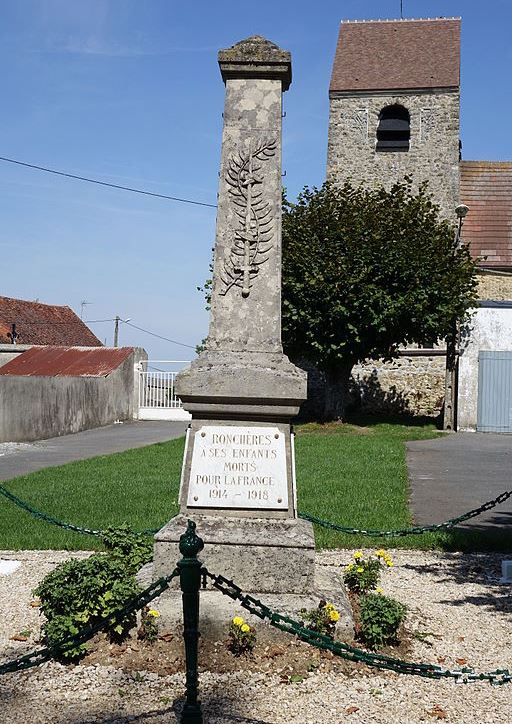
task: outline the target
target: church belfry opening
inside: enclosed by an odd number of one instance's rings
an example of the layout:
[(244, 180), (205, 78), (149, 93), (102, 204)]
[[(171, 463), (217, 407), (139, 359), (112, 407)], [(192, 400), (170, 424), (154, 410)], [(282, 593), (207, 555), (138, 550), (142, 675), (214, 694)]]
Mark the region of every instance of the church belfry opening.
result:
[(409, 113), (405, 107), (397, 104), (384, 107), (380, 113), (377, 131), (376, 151), (387, 152), (405, 152), (409, 150), (410, 140), (410, 117)]

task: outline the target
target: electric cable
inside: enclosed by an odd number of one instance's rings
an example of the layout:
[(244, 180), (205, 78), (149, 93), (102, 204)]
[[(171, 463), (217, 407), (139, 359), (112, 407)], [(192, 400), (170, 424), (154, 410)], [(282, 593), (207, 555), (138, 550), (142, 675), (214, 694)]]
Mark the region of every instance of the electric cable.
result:
[(0, 156), (0, 161), (6, 162), (60, 176), (103, 186), (126, 191), (168, 200), (212, 208), (217, 208), (217, 205), (211, 204), (204, 202), (172, 196), (126, 186), (116, 184), (57, 170), (9, 158)]

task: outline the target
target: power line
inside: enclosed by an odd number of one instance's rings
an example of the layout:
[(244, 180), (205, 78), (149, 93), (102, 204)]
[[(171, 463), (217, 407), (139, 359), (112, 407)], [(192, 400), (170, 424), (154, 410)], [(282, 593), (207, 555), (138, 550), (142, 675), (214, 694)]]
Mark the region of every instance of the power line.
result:
[[(18, 326), (39, 325), (80, 325), (111, 322), (115, 321), (115, 317), (110, 319), (88, 320), (53, 321), (17, 321)], [(150, 335), (171, 343), (195, 350), (195, 346), (177, 341), (147, 330), (136, 325), (121, 319), (118, 320), (127, 325)]]
[(202, 206), (212, 208), (217, 208), (216, 205), (198, 201), (161, 194), (131, 187), (124, 186), (111, 183), (77, 175), (13, 159), (0, 156), (0, 161), (7, 162), (29, 168), (64, 177), (99, 185), (112, 188), (168, 200)]
[(176, 341), (160, 335), (140, 327), (132, 323), (128, 322), (123, 323), (138, 330), (146, 333), (150, 335), (168, 342), (175, 344), (195, 350), (196, 348), (195, 346)]

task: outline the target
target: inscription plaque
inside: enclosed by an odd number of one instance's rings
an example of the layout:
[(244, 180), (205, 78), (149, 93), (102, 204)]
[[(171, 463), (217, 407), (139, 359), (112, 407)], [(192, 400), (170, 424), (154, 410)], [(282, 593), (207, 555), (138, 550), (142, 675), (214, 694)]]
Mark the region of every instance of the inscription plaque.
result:
[(285, 434), (276, 427), (211, 426), (202, 426), (195, 434), (190, 473), (187, 506), (192, 507), (287, 510), (288, 506), (288, 491)]

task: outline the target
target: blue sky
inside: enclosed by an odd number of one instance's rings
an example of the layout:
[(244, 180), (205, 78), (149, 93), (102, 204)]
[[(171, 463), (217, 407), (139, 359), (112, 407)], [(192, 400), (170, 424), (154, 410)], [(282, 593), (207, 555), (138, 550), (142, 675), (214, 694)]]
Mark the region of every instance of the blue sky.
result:
[[(290, 196), (304, 185), (321, 185), (325, 174), (329, 78), (340, 19), (399, 18), (400, 0), (241, 2), (224, 1), (187, 3), (162, 0), (21, 0), (0, 3), (1, 155), (119, 184), (144, 188), (154, 192), (216, 203), (224, 90), (216, 60), (217, 51), (253, 34), (262, 34), (292, 52), (294, 82), (285, 96), (283, 166)], [(89, 302), (83, 318), (90, 320), (129, 316), (134, 324), (192, 346), (207, 334), (208, 317), (201, 294), (195, 288), (205, 280), (215, 233), (215, 210), (136, 195), (64, 179), (0, 162), (0, 251), (2, 263), (2, 295), (72, 306), (79, 313), (82, 299)], [(511, 126), (512, 6), (511, 0), (404, 0), (404, 17), (462, 16), (462, 124), (463, 156), (467, 159), (512, 160)], [(122, 324), (119, 343), (145, 346), (153, 359), (190, 359), (194, 351), (156, 339)], [(112, 344), (113, 323), (90, 324), (102, 341)]]

